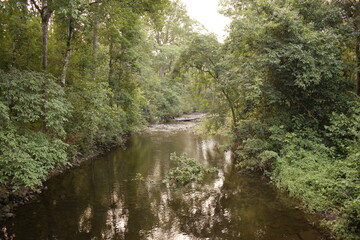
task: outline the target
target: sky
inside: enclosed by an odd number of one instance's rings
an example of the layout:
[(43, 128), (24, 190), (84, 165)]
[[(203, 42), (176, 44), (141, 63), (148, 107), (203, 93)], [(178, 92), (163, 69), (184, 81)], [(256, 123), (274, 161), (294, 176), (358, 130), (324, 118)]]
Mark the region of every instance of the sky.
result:
[(215, 33), (218, 37), (219, 41), (223, 41), (226, 35), (225, 26), (230, 23), (230, 19), (218, 13), (219, 8), (218, 4), (220, 0), (181, 0), (186, 6), (189, 16), (203, 24), (209, 31)]

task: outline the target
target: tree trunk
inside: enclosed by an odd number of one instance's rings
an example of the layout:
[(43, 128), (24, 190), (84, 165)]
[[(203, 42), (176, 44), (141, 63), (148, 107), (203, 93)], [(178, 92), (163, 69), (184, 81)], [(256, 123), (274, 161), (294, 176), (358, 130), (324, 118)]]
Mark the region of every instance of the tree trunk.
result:
[(97, 65), (97, 61), (98, 43), (98, 35), (99, 21), (96, 15), (94, 22), (93, 37), (93, 61), (94, 65), (93, 70), (93, 80), (95, 81), (97, 77), (97, 70), (96, 72)]
[(43, 0), (41, 2), (41, 6), (37, 4), (36, 0), (31, 0), (32, 3), (41, 15), (42, 38), (42, 60), (41, 62), (42, 70), (46, 71), (48, 63), (47, 64), (48, 54), (48, 33), (49, 23), (53, 10), (50, 9), (48, 5), (48, 1), (51, 3), (51, 0)]
[(165, 74), (164, 73), (164, 67), (161, 65), (159, 68), (159, 77), (162, 78), (163, 78)]
[(47, 70), (48, 62), (48, 30), (50, 18), (51, 17), (52, 11), (50, 10), (46, 7), (45, 6), (42, 10), (41, 14), (42, 22), (41, 20), (42, 30), (42, 46), (43, 44), (42, 53), (42, 68), (45, 72)]
[(69, 16), (68, 34), (67, 36), (66, 49), (64, 63), (61, 79), (61, 83), (64, 88), (66, 84), (66, 82), (67, 70), (70, 57), (71, 49), (71, 40), (73, 35), (73, 31), (72, 20), (71, 16)]
[(357, 80), (357, 95), (360, 96), (360, 37), (357, 38), (356, 47), (356, 54), (357, 66), (357, 70), (356, 68), (357, 72), (356, 74)]
[(17, 50), (16, 52), (17, 48), (16, 50), (17, 37), (14, 37), (13, 40), (12, 52), (12, 56), (11, 67), (15, 67), (17, 56)]
[[(47, 71), (48, 63), (48, 32), (50, 19), (53, 11), (47, 6), (47, 0), (43, 0), (42, 3), (41, 17), (42, 21), (41, 20), (42, 30), (42, 42), (43, 46), (42, 53), (42, 69), (43, 71)], [(42, 121), (42, 130), (43, 132), (47, 132), (48, 130), (47, 126), (46, 121), (47, 110), (45, 104), (42, 107), (43, 112)], [(45, 94), (44, 100), (47, 101), (48, 98)], [(43, 91), (46, 92), (45, 87), (44, 87)]]
[(113, 41), (112, 37), (110, 37), (109, 54), (109, 65), (108, 82), (110, 87), (113, 87), (112, 79), (113, 71)]
[[(47, 70), (48, 49), (48, 27), (51, 14), (46, 14), (46, 9), (43, 9), (42, 16), (42, 23), (41, 21), (42, 27), (42, 42), (43, 46), (42, 51), (42, 70), (45, 71)], [(47, 110), (44, 103), (44, 105), (42, 107), (43, 114), (42, 115), (42, 131), (46, 133), (47, 131), (46, 118)], [(46, 95), (44, 100), (45, 102), (47, 101), (47, 97)], [(45, 86), (44, 88), (44, 94), (45, 92)]]
[(236, 128), (238, 124), (237, 119), (237, 118), (234, 105), (229, 96), (224, 89), (221, 89), (221, 91), (224, 95), (227, 101), (231, 111), (233, 122), (233, 128)]
[[(53, 12), (53, 10), (49, 8), (48, 3), (48, 1), (51, 3), (51, 0), (43, 0), (41, 2), (41, 6), (39, 6), (35, 0), (31, 0), (32, 3), (41, 15), (42, 38), (42, 52), (41, 67), (43, 71), (47, 71), (48, 61), (47, 63), (48, 57), (48, 31), (50, 19)], [(46, 89), (45, 84), (43, 88), (44, 98), (44, 103), (41, 108), (42, 108), (41, 127), (43, 132), (47, 132), (46, 118), (47, 110), (45, 104), (48, 98), (46, 95)]]
[[(113, 91), (114, 93), (115, 85), (113, 78), (113, 63), (114, 59), (113, 54), (113, 47), (114, 49), (113, 43), (113, 39), (111, 35), (110, 37), (109, 54), (109, 65), (108, 82), (110, 87)], [(111, 107), (114, 103), (114, 97), (110, 97), (110, 101), (109, 103)]]

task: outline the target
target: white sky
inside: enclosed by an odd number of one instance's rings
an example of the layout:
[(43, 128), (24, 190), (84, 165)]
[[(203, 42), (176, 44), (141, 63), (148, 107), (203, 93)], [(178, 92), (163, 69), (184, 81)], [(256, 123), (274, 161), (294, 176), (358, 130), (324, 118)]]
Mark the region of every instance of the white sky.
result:
[(225, 26), (230, 23), (230, 19), (217, 12), (221, 8), (217, 5), (219, 4), (219, 0), (181, 0), (186, 6), (189, 16), (203, 24), (209, 31), (215, 33), (220, 41), (224, 41), (223, 40), (227, 34), (225, 31)]

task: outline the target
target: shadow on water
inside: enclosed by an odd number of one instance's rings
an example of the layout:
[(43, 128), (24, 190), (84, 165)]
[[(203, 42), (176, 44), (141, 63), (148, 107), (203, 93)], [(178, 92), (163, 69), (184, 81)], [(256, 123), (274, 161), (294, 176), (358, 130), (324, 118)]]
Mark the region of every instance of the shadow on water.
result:
[[(234, 171), (230, 152), (224, 152), (218, 145), (223, 141), (218, 137), (200, 137), (188, 131), (152, 131), (133, 136), (126, 150), (117, 149), (98, 159), (89, 162), (61, 176), (57, 176), (46, 183), (48, 188), (40, 197), (39, 201), (19, 208), (14, 219), (6, 223), (8, 232), (16, 235), (15, 239), (37, 240), (46, 239), (162, 239), (280, 239), (309, 240), (322, 239), (321, 235), (308, 222), (309, 217), (295, 208), (295, 202), (284, 194), (277, 191), (258, 177), (238, 174)], [(219, 167), (218, 173), (208, 179), (202, 184), (194, 184), (178, 189), (168, 188), (160, 182), (174, 164), (169, 158), (171, 152), (184, 153), (197, 159), (206, 167)], [(144, 176), (144, 181), (133, 180), (138, 173)]]

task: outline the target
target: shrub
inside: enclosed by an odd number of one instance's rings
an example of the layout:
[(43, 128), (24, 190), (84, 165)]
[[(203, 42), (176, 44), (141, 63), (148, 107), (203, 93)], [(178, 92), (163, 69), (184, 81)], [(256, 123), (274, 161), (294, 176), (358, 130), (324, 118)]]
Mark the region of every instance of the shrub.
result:
[(77, 152), (84, 153), (96, 145), (105, 145), (114, 141), (118, 141), (125, 132), (129, 130), (129, 128), (124, 110), (116, 104), (110, 105), (112, 93), (110, 89), (106, 83), (90, 82), (82, 82), (78, 85), (80, 88), (75, 87), (71, 88), (68, 95), (68, 99), (72, 102), (74, 107), (72, 113), (72, 117), (66, 126), (66, 129), (68, 133), (67, 141), (78, 149), (72, 150), (76, 153)]
[(50, 138), (43, 133), (39, 132), (27, 132), (23, 134), (19, 134), (14, 128), (7, 131), (0, 131), (0, 184), (6, 184), (16, 188), (24, 186), (29, 187), (33, 187), (37, 185), (41, 185), (41, 181), (47, 177), (48, 172), (56, 167), (61, 166), (67, 163), (67, 145), (60, 140), (55, 138)]
[(0, 72), (0, 118), (2, 122), (0, 126), (0, 185), (5, 184), (14, 188), (24, 187), (33, 187), (40, 184), (46, 178), (49, 171), (58, 166), (66, 164), (67, 160), (67, 145), (60, 139), (65, 135), (64, 124), (68, 121), (70, 105), (65, 98), (65, 94), (62, 88), (57, 84), (55, 78), (48, 74), (28, 71), (11, 70), (9, 73)]
[[(291, 131), (284, 126), (273, 126), (268, 129), (269, 135), (253, 131), (257, 127), (240, 127), (247, 138), (242, 141), (236, 152), (239, 161), (238, 166), (244, 169), (264, 171), (278, 187), (287, 190), (291, 195), (302, 199), (311, 211), (324, 212), (325, 216), (330, 213), (337, 218), (328, 219), (327, 223), (336, 233), (340, 237), (344, 239), (356, 239), (359, 233), (359, 219), (360, 207), (359, 203), (360, 189), (360, 162), (359, 141), (356, 135), (355, 116), (350, 114), (334, 117), (331, 126), (326, 129), (328, 136), (336, 135), (348, 140), (341, 146), (336, 140), (334, 144), (327, 145), (329, 139), (324, 139), (321, 132), (308, 127), (304, 124), (294, 124)], [(338, 149), (347, 150), (338, 155)], [(255, 134), (250, 138), (249, 129)]]
[(171, 169), (165, 178), (163, 182), (173, 183), (177, 186), (183, 186), (193, 181), (200, 181), (204, 178), (207, 173), (212, 173), (218, 170), (215, 168), (210, 168), (206, 169), (199, 163), (195, 159), (187, 157), (186, 154), (180, 155), (182, 156), (177, 156), (176, 153), (172, 153), (170, 157), (171, 160), (176, 162), (179, 166)]
[(315, 131), (309, 129), (301, 131), (288, 132), (283, 136), (271, 136), (275, 139), (282, 139), (282, 147), (275, 162), (274, 169), (271, 176), (272, 180), (281, 188), (288, 190), (291, 195), (301, 198), (310, 210), (325, 212), (333, 212), (339, 217), (331, 223), (330, 221), (330, 226), (335, 230), (338, 235), (345, 239), (353, 239), (358, 234), (360, 205), (359, 204), (360, 188), (359, 184), (360, 180), (360, 154), (356, 144), (351, 148), (352, 153), (344, 159), (335, 154), (334, 148), (326, 146), (321, 138), (317, 136)]

